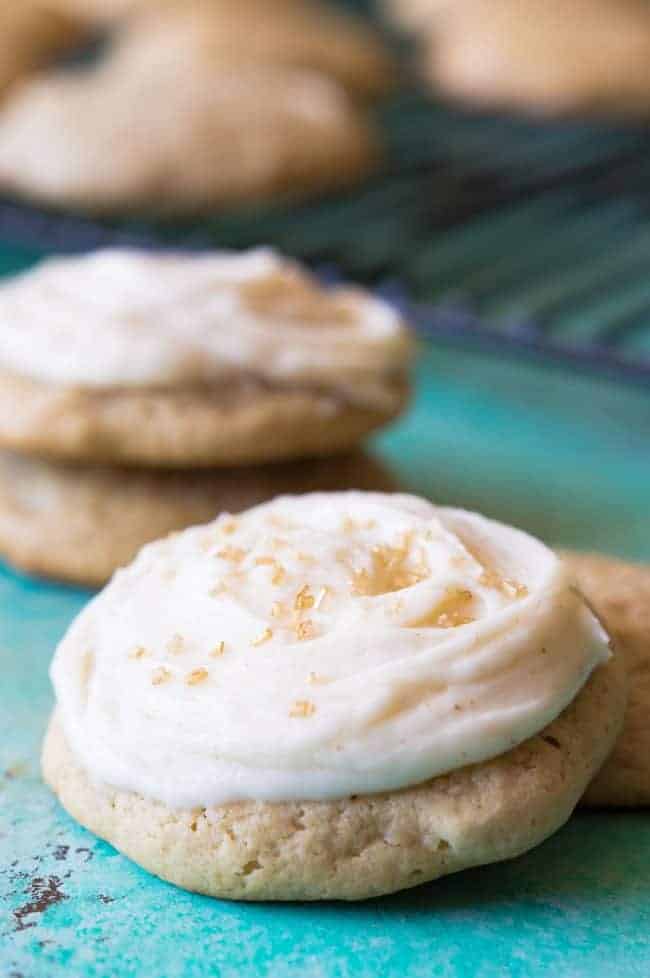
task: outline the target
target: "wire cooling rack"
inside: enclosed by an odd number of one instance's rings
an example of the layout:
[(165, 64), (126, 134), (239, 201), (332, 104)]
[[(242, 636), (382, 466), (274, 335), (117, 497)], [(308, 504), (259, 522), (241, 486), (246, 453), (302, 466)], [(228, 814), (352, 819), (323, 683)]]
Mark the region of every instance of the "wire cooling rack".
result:
[(650, 132), (644, 128), (532, 122), (463, 112), (432, 102), (413, 90), (399, 94), (379, 112), (387, 148), (387, 163), (383, 171), (360, 189), (313, 203), (227, 214), (197, 222), (97, 221), (0, 200), (0, 241), (51, 251), (75, 251), (110, 244), (138, 244), (180, 248), (241, 247), (268, 242), (315, 265), (333, 267), (342, 275), (366, 282), (404, 305), (422, 335), (447, 343), (473, 344), (481, 349), (547, 357), (650, 386)]

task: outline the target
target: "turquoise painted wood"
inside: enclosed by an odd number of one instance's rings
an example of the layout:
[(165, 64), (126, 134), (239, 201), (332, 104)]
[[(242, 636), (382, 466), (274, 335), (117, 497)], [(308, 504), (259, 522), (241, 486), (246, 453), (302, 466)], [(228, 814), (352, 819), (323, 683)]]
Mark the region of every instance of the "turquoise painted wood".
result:
[[(5, 978), (336, 978), (588, 978), (646, 978), (650, 973), (650, 815), (579, 815), (537, 851), (509, 863), (459, 875), (395, 897), (356, 905), (236, 905), (193, 896), (152, 878), (71, 822), (38, 779), (38, 750), (51, 700), (46, 670), (57, 640), (88, 594), (31, 581), (0, 569), (0, 977)], [(551, 542), (650, 559), (650, 397), (553, 369), (427, 348), (422, 354), (417, 395), (407, 418), (377, 441), (377, 447), (411, 488), (439, 500), (474, 507), (534, 531)]]

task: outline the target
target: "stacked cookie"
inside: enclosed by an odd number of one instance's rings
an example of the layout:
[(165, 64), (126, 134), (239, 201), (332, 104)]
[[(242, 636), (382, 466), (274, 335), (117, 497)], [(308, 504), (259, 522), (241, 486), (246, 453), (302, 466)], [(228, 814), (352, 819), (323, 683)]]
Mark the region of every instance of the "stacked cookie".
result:
[[(49, 0), (43, 17), (69, 17), (83, 35), (108, 22), (114, 29), (104, 57), (84, 70), (47, 70), (32, 78), (24, 78), (35, 57), (20, 64), (21, 84), (10, 91), (0, 110), (0, 190), (48, 204), (98, 213), (199, 214), (211, 209), (271, 199), (303, 196), (337, 189), (365, 177), (379, 159), (379, 141), (365, 103), (387, 91), (396, 76), (391, 58), (371, 29), (352, 17), (310, 0), (170, 0), (166, 2), (89, 4)], [(49, 147), (45, 159), (39, 149)]]
[(222, 510), (237, 511), (279, 493), (341, 488), (386, 489), (387, 474), (357, 447), (365, 435), (394, 418), (406, 403), (411, 339), (394, 309), (357, 288), (323, 288), (301, 268), (267, 249), (247, 253), (187, 255), (108, 250), (80, 258), (50, 260), (0, 287), (0, 444), (5, 452), (0, 461), (0, 549), (21, 568), (91, 585), (101, 583), (119, 566), (129, 561), (144, 543), (176, 529), (212, 518)]

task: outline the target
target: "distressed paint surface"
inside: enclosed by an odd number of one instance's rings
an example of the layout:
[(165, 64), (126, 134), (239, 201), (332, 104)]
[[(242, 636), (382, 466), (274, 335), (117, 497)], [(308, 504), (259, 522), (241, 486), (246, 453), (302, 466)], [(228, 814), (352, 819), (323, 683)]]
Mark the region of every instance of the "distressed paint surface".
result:
[[(576, 815), (566, 828), (533, 853), (504, 865), (473, 871), (395, 897), (359, 905), (236, 905), (190, 895), (152, 878), (69, 820), (39, 780), (38, 750), (52, 699), (45, 671), (57, 640), (88, 594), (34, 582), (0, 569), (0, 978), (236, 978), (377, 978), (542, 978), (646, 978), (650, 973), (650, 815)], [(440, 501), (475, 507), (536, 532), (551, 542), (650, 559), (650, 455), (650, 400), (646, 395), (546, 369), (433, 350), (424, 355), (417, 399), (409, 416), (377, 443), (409, 486)]]

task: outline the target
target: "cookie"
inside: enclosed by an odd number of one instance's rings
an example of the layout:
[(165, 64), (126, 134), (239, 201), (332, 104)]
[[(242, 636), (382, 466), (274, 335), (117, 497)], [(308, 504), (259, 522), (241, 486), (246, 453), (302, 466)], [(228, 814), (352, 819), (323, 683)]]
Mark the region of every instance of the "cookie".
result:
[(95, 466), (62, 466), (0, 452), (0, 552), (17, 567), (28, 572), (84, 585), (98, 586), (106, 582), (117, 568), (129, 563), (145, 543), (192, 525), (208, 521), (223, 511), (237, 512), (283, 493), (352, 489), (391, 491), (397, 484), (383, 463), (369, 454), (360, 452), (350, 455), (257, 467), (179, 472), (156, 472)]
[(644, 0), (514, 0), (460, 0), (437, 9), (419, 24), (424, 76), (436, 90), (470, 103), (551, 115), (590, 113), (612, 115), (647, 115), (650, 104), (650, 9)]
[(416, 31), (420, 26), (430, 30), (435, 16), (439, 11), (457, 0), (384, 0), (382, 5), (386, 18), (408, 31)]
[(48, 8), (46, 4), (27, 0), (1, 0), (0, 5), (0, 98), (4, 97), (10, 88), (29, 74), (53, 61), (80, 42), (84, 33), (75, 19)]
[(83, 22), (95, 27), (110, 26), (146, 9), (159, 7), (167, 3), (179, 2), (179, 0), (46, 0), (50, 8), (61, 11), (79, 22)]
[(618, 644), (629, 675), (629, 700), (623, 731), (611, 756), (587, 792), (582, 803), (602, 807), (644, 807), (650, 804), (650, 567), (632, 564), (595, 554), (566, 554), (565, 558), (577, 576), (580, 585)]
[(268, 250), (198, 255), (166, 254), (108, 249), (87, 256), (49, 261), (0, 286), (0, 322), (4, 339), (0, 354), (0, 444), (11, 450), (64, 460), (169, 467), (241, 465), (349, 451), (372, 430), (396, 416), (406, 403), (411, 342), (408, 331), (393, 308), (358, 288), (325, 288), (298, 266)]
[(283, 498), (147, 546), (78, 617), (56, 652), (51, 671), (58, 704), (44, 745), (43, 776), (72, 816), (156, 875), (193, 891), (234, 899), (360, 899), (392, 892), (465, 868), (516, 856), (540, 842), (564, 822), (621, 731), (626, 683), (604, 633), (561, 561), (541, 544), (517, 531), (463, 511), (439, 509), (413, 497), (370, 493), (329, 493)]
[[(356, 182), (372, 170), (379, 157), (378, 138), (367, 114), (355, 105), (342, 86), (322, 74), (267, 64), (220, 64), (203, 58), (189, 59), (184, 44), (132, 44), (127, 41), (97, 67), (82, 71), (45, 73), (19, 88), (0, 110), (0, 189), (47, 205), (100, 214), (139, 212), (159, 216), (190, 215), (278, 198), (288, 200), (333, 191)], [(45, 158), (40, 150), (44, 144), (49, 148)]]
[(140, 16), (132, 19), (122, 45), (131, 51), (133, 58), (154, 56), (159, 58), (165, 49), (184, 50), (191, 61), (206, 60), (214, 64), (231, 65), (234, 72), (243, 64), (266, 64), (317, 71), (336, 80), (351, 92), (364, 98), (380, 96), (394, 85), (397, 72), (391, 56), (369, 24), (336, 7), (311, 0), (248, 0), (244, 3), (233, 0), (187, 0), (183, 3), (164, 3), (151, 6)]

